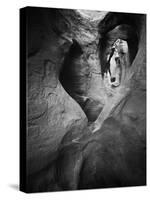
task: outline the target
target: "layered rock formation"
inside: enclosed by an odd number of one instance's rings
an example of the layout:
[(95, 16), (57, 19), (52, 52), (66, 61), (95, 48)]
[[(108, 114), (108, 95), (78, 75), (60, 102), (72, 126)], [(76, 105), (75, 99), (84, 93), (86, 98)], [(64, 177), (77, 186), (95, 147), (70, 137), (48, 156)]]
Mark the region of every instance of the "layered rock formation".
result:
[[(84, 113), (76, 101), (71, 98), (70, 93), (71, 91), (76, 100), (82, 104), (84, 104), (84, 98), (80, 97), (85, 95), (89, 97), (88, 93), (91, 93), (88, 88), (92, 86), (89, 79), (92, 73), (97, 74), (96, 70), (99, 70), (99, 65), (96, 63), (98, 59), (94, 59), (98, 41), (97, 37), (98, 35), (97, 26), (99, 21), (98, 19), (94, 20), (94, 23), (90, 22), (88, 18), (82, 18), (79, 11), (69, 10), (48, 9), (36, 8), (37, 9), (27, 8), (27, 48), (28, 46), (27, 55), (28, 56), (27, 63), (27, 82), (28, 88), (27, 92), (28, 112), (28, 161), (29, 165), (28, 170), (29, 174), (39, 170), (48, 162), (47, 159), (49, 160), (53, 159), (53, 154), (57, 149), (60, 141), (67, 131), (73, 126), (83, 126), (87, 123), (87, 119)], [(74, 39), (80, 43), (79, 48), (86, 49), (81, 58), (75, 61), (72, 57), (76, 56), (74, 52), (67, 62), (66, 60), (68, 53), (72, 47)], [(62, 78), (59, 78), (59, 73), (64, 75), (68, 69), (67, 67), (74, 67), (74, 65), (79, 67), (76, 69), (80, 71), (80, 75), (77, 71), (77, 75), (69, 74), (71, 80), (68, 80), (65, 89), (60, 82)], [(72, 79), (75, 75), (75, 84), (79, 84), (79, 87), (73, 86)], [(100, 18), (103, 18), (105, 13), (100, 14)], [(71, 85), (70, 91), (67, 90), (67, 86)], [(71, 66), (65, 66), (65, 61), (69, 65)], [(78, 90), (79, 96), (77, 95), (75, 90)], [(100, 96), (98, 91), (95, 95)], [(79, 52), (77, 48), (77, 55)], [(91, 80), (94, 81), (95, 77)]]
[[(145, 117), (146, 109), (146, 56), (145, 15), (122, 14), (94, 11), (53, 9), (39, 8), (27, 8), (27, 83), (28, 124), (27, 137), (27, 165), (28, 191), (49, 191), (75, 189), (138, 185), (145, 184), (145, 143), (146, 121)], [(127, 72), (125, 81), (117, 88), (112, 88), (106, 84), (102, 76), (101, 63), (100, 59), (102, 52), (100, 46), (100, 42), (107, 33), (118, 25), (124, 23), (129, 24), (135, 27), (138, 35), (137, 50), (132, 63)]]

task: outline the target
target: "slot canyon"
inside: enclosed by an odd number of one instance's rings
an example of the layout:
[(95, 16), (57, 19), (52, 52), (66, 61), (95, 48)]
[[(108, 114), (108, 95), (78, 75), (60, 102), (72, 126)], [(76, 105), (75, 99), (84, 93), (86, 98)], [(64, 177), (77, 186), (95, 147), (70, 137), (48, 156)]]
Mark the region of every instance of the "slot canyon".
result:
[(27, 179), (26, 190), (29, 192), (37, 192), (71, 190), (116, 187), (135, 186), (146, 185), (146, 16), (143, 14), (138, 14), (65, 9), (45, 8), (37, 8), (27, 7), (25, 11), (27, 28), (26, 37), (26, 73), (27, 86), (26, 90), (27, 108), (27, 130), (26, 155), (27, 169), (26, 173)]

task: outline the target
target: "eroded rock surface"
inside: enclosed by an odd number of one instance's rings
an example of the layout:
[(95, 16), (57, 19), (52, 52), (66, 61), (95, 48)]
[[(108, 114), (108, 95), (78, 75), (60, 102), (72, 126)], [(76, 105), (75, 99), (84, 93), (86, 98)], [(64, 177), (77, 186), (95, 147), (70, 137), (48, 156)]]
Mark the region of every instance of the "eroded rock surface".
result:
[[(146, 180), (145, 169), (145, 159), (146, 107), (146, 55), (145, 16), (128, 14), (78, 10), (33, 8), (27, 8), (27, 42), (28, 46), (27, 57), (27, 105), (28, 119), (27, 142), (27, 161), (28, 191), (50, 191), (76, 189), (138, 185), (144, 185)], [(100, 60), (102, 53), (100, 46), (100, 42), (107, 34), (110, 31), (120, 24), (129, 23), (136, 27), (138, 38), (138, 49), (131, 65), (126, 72), (126, 77), (119, 87), (115, 88), (110, 87), (105, 81), (102, 75), (102, 64)]]

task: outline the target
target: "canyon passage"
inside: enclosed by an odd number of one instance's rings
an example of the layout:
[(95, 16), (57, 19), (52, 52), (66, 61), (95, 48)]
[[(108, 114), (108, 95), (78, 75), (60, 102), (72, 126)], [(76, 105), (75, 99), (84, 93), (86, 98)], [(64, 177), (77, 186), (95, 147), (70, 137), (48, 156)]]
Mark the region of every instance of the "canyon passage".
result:
[(27, 168), (26, 175), (27, 179), (26, 188), (27, 192), (38, 192), (72, 190), (116, 187), (135, 186), (146, 185), (146, 15), (127, 13), (78, 10), (69, 9), (41, 8), (27, 7), (25, 11), (26, 15), (26, 89), (27, 113), (27, 127), (26, 156)]

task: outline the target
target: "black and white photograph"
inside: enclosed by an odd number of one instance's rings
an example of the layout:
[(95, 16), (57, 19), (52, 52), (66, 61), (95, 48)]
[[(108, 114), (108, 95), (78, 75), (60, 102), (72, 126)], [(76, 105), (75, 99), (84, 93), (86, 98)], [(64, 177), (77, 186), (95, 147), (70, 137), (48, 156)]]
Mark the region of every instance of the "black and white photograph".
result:
[(20, 189), (25, 192), (29, 193), (95, 189), (128, 187), (133, 186), (146, 186), (146, 14), (140, 13), (132, 13), (77, 9), (70, 9), (35, 7), (25, 7), (20, 10), (20, 85), (21, 104), (27, 112), (24, 112), (21, 106), (20, 155)]

